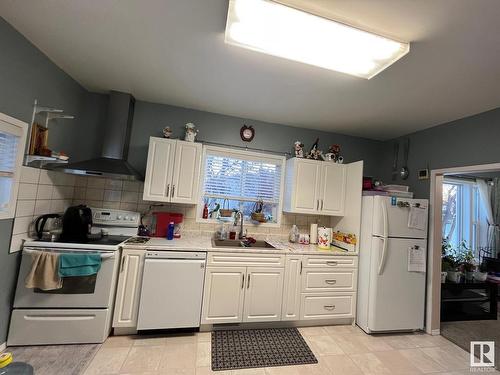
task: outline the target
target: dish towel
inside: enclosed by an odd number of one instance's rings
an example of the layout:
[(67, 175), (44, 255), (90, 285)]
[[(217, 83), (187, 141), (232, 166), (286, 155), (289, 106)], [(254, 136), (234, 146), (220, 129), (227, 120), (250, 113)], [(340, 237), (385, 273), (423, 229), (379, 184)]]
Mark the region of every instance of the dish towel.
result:
[(65, 253), (59, 255), (59, 277), (89, 276), (97, 274), (100, 269), (101, 265), (101, 258), (100, 254), (92, 253), (87, 254), (75, 253)]
[(54, 253), (53, 253), (39, 251), (32, 253), (32, 263), (30, 271), (25, 279), (25, 284), (26, 288), (35, 288), (43, 290), (51, 290), (60, 289), (62, 286), (62, 281), (58, 274), (59, 258), (58, 260), (59, 255)]

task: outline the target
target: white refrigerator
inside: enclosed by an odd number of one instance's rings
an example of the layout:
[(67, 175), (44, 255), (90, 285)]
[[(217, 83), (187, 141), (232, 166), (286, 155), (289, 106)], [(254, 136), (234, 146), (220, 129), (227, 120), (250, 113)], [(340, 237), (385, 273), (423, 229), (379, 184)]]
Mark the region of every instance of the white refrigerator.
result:
[(426, 274), (428, 200), (400, 198), (384, 196), (364, 196), (362, 202), (362, 219), (359, 252), (359, 269), (357, 314), (356, 321), (358, 326), (368, 333), (421, 330), (424, 326)]

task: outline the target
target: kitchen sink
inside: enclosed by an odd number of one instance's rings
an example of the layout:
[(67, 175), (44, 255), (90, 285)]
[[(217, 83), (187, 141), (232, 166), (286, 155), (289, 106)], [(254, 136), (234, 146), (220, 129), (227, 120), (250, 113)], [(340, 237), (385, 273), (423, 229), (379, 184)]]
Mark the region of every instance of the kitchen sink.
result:
[(258, 240), (253, 243), (247, 242), (244, 240), (222, 240), (212, 239), (212, 243), (213, 247), (241, 247), (259, 249), (275, 249), (274, 246), (267, 242), (262, 240)]

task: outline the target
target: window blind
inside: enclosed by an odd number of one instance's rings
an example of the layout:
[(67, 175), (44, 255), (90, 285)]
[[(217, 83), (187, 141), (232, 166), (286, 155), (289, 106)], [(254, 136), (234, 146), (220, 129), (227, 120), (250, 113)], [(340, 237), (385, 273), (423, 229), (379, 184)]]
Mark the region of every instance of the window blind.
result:
[(5, 177), (13, 177), (16, 165), (17, 155), (17, 151), (19, 140), (19, 136), (9, 133), (0, 130), (0, 156), (1, 154), (0, 163), (0, 176)]
[(260, 159), (254, 156), (248, 157), (244, 155), (227, 153), (226, 155), (220, 152), (213, 152), (207, 151), (206, 158), (205, 167), (203, 195), (208, 198), (219, 198), (243, 201), (254, 202), (261, 199), (265, 203), (278, 204), (280, 199), (281, 187), (282, 160), (277, 159), (266, 159), (265, 156)]

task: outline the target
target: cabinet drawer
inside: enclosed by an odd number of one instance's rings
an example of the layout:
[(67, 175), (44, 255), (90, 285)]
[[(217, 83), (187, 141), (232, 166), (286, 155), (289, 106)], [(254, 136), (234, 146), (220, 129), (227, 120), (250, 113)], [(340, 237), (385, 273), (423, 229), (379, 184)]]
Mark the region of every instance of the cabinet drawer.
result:
[(349, 318), (354, 316), (355, 293), (346, 294), (317, 294), (303, 293), (301, 297), (301, 320), (327, 319), (336, 318)]
[(334, 270), (330, 268), (325, 268), (323, 269), (306, 269), (302, 277), (302, 292), (324, 292), (340, 290), (349, 291), (354, 291), (356, 286), (356, 271), (352, 270)]
[(285, 261), (285, 255), (277, 254), (265, 254), (255, 253), (251, 254), (237, 253), (230, 253), (208, 252), (207, 266), (261, 266), (280, 267), (284, 267)]
[(324, 267), (353, 268), (357, 267), (358, 256), (321, 256), (309, 255), (304, 257), (304, 267)]

